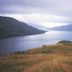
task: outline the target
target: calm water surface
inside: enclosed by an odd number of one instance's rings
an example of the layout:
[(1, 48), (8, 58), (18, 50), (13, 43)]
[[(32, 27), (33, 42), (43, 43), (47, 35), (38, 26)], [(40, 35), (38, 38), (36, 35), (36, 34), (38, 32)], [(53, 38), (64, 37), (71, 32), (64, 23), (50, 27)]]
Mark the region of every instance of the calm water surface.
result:
[(18, 51), (22, 51), (32, 48), (42, 47), (40, 46), (44, 45), (55, 44), (57, 42), (61, 40), (72, 40), (72, 31), (49, 31), (43, 34), (35, 35), (26, 36), (16, 37), (6, 39), (0, 40), (0, 54), (4, 53), (8, 53)]

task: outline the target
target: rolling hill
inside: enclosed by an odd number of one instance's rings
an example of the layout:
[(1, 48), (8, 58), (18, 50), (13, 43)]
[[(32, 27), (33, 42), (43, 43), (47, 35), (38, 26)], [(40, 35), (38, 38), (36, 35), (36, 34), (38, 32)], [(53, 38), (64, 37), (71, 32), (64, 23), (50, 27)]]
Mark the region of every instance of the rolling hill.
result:
[(37, 34), (44, 33), (45, 31), (44, 30), (40, 30), (29, 25), (25, 23), (17, 21), (18, 20), (8, 17), (4, 17), (0, 16), (0, 39), (7, 38), (8, 37), (19, 36), (23, 36)]

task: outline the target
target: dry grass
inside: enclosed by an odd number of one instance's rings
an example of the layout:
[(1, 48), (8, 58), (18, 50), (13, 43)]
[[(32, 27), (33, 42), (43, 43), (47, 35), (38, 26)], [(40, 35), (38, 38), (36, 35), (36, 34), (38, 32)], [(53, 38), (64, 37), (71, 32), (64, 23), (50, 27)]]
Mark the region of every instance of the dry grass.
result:
[(72, 72), (72, 55), (68, 56), (56, 54), (52, 55), (54, 54), (23, 54), (25, 55), (21, 54), (23, 55), (19, 54), (21, 55), (14, 54), (9, 56), (3, 57), (1, 57), (0, 60), (0, 72)]
[(68, 45), (70, 46), (66, 45), (68, 46), (64, 45), (53, 45), (49, 46), (43, 46), (42, 48), (32, 49), (25, 52), (12, 54), (2, 57), (0, 57), (0, 72), (72, 72), (72, 46)]

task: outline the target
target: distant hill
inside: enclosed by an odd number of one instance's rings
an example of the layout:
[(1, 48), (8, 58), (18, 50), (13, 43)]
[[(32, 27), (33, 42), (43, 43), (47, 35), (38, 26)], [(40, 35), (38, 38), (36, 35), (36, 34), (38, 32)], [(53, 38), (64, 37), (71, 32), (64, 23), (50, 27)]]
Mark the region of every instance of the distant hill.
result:
[(62, 40), (64, 41), (60, 41), (56, 44), (68, 45), (72, 45), (72, 41), (70, 41)]
[(27, 23), (27, 24), (36, 28), (42, 30), (48, 31), (48, 28), (44, 26), (37, 23)]
[(44, 30), (40, 30), (31, 26), (26, 24), (27, 23), (20, 22), (15, 19), (8, 17), (4, 17), (0, 16), (0, 39), (7, 38), (8, 37), (19, 36), (23, 36), (37, 34), (44, 33), (45, 31)]
[(50, 29), (55, 30), (67, 31), (72, 31), (72, 24), (67, 24), (69, 25), (58, 26)]

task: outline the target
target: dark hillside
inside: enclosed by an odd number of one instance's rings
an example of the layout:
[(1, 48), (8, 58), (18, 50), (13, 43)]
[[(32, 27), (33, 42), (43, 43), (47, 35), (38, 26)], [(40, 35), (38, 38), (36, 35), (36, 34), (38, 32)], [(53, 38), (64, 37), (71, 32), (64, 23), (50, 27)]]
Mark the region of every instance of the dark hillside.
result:
[(9, 37), (18, 36), (23, 36), (37, 34), (44, 33), (46, 31), (40, 30), (38, 29), (28, 25), (26, 23), (20, 22), (15, 19), (8, 17), (4, 17), (0, 16), (0, 39)]

